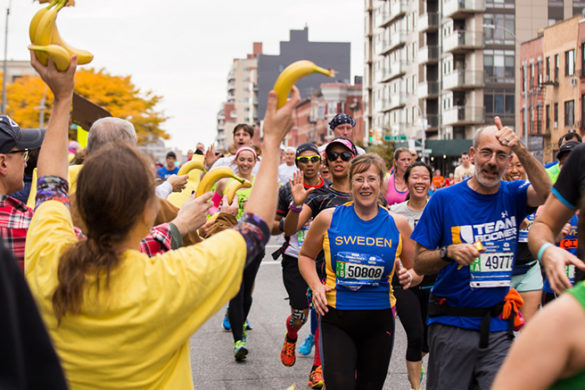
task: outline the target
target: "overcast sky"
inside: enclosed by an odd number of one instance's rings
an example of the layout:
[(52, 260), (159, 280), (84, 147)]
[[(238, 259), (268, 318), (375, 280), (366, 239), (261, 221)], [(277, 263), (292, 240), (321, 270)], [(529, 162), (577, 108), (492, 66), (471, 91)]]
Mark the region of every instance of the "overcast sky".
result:
[[(89, 50), (94, 54), (94, 61), (85, 67), (104, 68), (113, 75), (131, 75), (135, 86), (163, 96), (163, 102), (158, 106), (170, 119), (162, 126), (172, 136), (166, 145), (186, 150), (201, 141), (208, 146), (215, 138), (216, 114), (226, 97), (226, 79), (233, 58), (240, 58), (252, 51), (252, 41), (262, 41), (265, 54), (278, 54), (279, 42), (289, 40), (289, 30), (309, 26), (309, 40), (351, 42), (351, 75), (363, 75), (363, 0), (165, 0), (76, 0), (76, 6), (62, 9), (57, 21), (62, 38), (70, 45)], [(9, 23), (8, 59), (28, 59), (28, 27), (30, 19), (41, 6), (31, 0), (12, 0)], [(0, 0), (0, 22), (2, 38), (5, 27), (5, 14), (10, 0)], [(4, 49), (3, 38), (0, 42), (0, 57)]]

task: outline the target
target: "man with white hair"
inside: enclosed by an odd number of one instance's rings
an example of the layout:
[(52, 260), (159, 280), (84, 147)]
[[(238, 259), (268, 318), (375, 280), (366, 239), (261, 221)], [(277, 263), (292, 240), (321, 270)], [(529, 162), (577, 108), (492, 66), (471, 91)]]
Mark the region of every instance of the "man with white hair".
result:
[(284, 184), (288, 183), (289, 179), (292, 179), (293, 175), (296, 170), (295, 159), (295, 148), (290, 146), (289, 146), (284, 149), (284, 162), (278, 168), (278, 180), (280, 185), (284, 185)]

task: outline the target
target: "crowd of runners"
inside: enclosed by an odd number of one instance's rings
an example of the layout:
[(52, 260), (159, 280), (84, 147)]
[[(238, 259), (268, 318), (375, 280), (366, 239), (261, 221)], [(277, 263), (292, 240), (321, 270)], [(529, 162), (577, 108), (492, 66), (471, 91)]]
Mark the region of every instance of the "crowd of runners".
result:
[[(231, 179), (220, 180), (210, 193), (189, 197), (179, 209), (165, 198), (185, 187), (188, 175), (178, 176), (172, 152), (159, 169), (137, 149), (133, 124), (117, 117), (97, 120), (90, 130), (84, 166), (70, 164), (67, 139), (76, 65), (74, 58), (68, 71), (58, 73), (52, 63), (45, 67), (33, 57), (31, 62), (55, 97), (47, 131), (22, 130), (8, 116), (0, 116), (0, 147), (1, 229), (4, 245), (0, 274), (6, 329), (1, 336), (6, 366), (0, 382), (14, 384), (14, 388), (86, 389), (101, 388), (193, 388), (187, 341), (200, 326), (227, 303), (223, 327), (233, 333), (233, 359), (244, 363), (249, 353), (247, 343), (254, 284), (270, 235), (284, 235), (284, 245), (271, 255), (282, 262), (283, 283), (289, 297), (290, 313), (283, 321), (282, 365), (294, 366), (297, 352), (315, 357), (307, 380), (311, 389), (382, 389), (387, 376), (398, 318), (407, 333), (406, 368), (411, 389), (585, 388), (585, 339), (580, 333), (585, 323), (585, 293), (580, 211), (585, 205), (585, 147), (576, 131), (561, 137), (555, 163), (545, 168), (526, 148), (512, 129), (502, 126), (499, 118), (476, 132), (469, 152), (461, 155), (461, 166), (445, 178), (406, 148), (396, 148), (392, 162), (357, 147), (352, 140), (353, 118), (341, 112), (328, 123), (334, 136), (324, 145), (309, 143), (287, 148), (281, 165), (280, 144), (293, 124), (293, 111), (300, 98), (296, 87), (287, 103), (277, 110), (276, 94), (269, 94), (261, 149), (251, 144), (254, 128), (244, 123), (234, 127), (234, 154), (222, 156), (198, 146), (190, 158), (199, 158), (207, 170), (226, 165), (253, 186), (240, 189), (231, 204), (226, 194)], [(29, 196), (23, 195), (23, 175), (30, 156), (37, 160)], [(309, 321), (308, 339), (298, 343), (299, 330)], [(423, 357), (428, 354), (428, 367), (423, 368)]]

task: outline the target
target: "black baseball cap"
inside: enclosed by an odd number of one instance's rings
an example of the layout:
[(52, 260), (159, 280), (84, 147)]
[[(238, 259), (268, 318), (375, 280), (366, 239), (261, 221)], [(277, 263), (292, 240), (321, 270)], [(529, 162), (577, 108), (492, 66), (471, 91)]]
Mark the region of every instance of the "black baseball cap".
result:
[(5, 115), (0, 115), (0, 153), (6, 153), (15, 148), (28, 149), (34, 149), (41, 146), (44, 136), (45, 131), (40, 129), (31, 129), (21, 130), (19, 126), (9, 117)]
[(556, 156), (557, 160), (560, 160), (561, 156), (566, 153), (570, 153), (573, 149), (581, 144), (580, 142), (576, 141), (568, 141), (560, 147), (560, 149)]
[(299, 145), (296, 149), (295, 153), (295, 157), (299, 157), (301, 153), (302, 153), (306, 151), (313, 151), (318, 155), (320, 154), (318, 148), (315, 144), (311, 143), (306, 143)]

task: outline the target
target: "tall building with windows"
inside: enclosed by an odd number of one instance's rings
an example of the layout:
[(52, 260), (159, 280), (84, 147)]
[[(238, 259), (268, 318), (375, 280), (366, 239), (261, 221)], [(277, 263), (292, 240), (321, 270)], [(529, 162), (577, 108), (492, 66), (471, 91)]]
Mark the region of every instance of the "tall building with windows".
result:
[(258, 57), (262, 52), (262, 42), (253, 42), (253, 52), (245, 58), (234, 58), (233, 62), (227, 77), (227, 92), (226, 101), (222, 103), (219, 111), (217, 115), (217, 128), (216, 143), (219, 149), (228, 149), (232, 142), (232, 130), (239, 123), (247, 123), (257, 128), (254, 135), (255, 143), (259, 144), (260, 136), (258, 114), (258, 86), (257, 82), (258, 78)]
[(420, 148), (429, 149), (425, 143), (429, 140), (449, 140), (449, 142), (435, 143), (431, 155), (455, 155), (457, 151), (448, 147), (455, 144), (451, 140), (471, 139), (474, 131), (485, 123), (491, 123), (494, 116), (499, 115), (506, 125), (521, 129), (520, 108), (516, 103), (520, 100), (520, 43), (535, 36), (538, 30), (582, 11), (585, 1), (555, 0), (364, 0), (365, 13), (364, 113), (365, 128), (373, 142), (403, 136), (420, 144)]
[(536, 38), (523, 42), (521, 60), (523, 65), (522, 80), (522, 91), (520, 101), (521, 108), (522, 132), (527, 131), (529, 141), (540, 147), (542, 160), (546, 162), (555, 161), (558, 150), (558, 138), (570, 131), (578, 131), (583, 135), (585, 128), (584, 121), (585, 113), (585, 20), (582, 16), (576, 16), (545, 28)]

